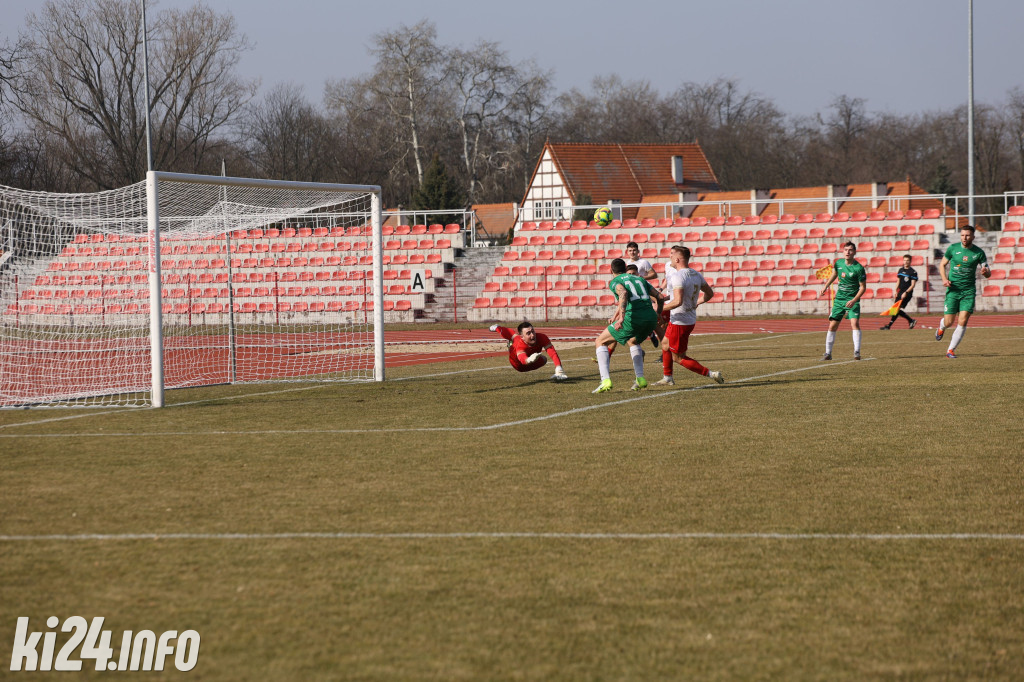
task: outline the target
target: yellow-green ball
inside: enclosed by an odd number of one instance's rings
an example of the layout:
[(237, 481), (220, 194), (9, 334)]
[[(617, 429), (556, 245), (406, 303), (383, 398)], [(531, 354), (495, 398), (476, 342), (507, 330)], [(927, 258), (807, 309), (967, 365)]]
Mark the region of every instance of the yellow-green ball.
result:
[(611, 209), (604, 207), (606, 208), (600, 208), (595, 211), (594, 218), (594, 222), (600, 226), (604, 227), (611, 223), (613, 219), (613, 215)]

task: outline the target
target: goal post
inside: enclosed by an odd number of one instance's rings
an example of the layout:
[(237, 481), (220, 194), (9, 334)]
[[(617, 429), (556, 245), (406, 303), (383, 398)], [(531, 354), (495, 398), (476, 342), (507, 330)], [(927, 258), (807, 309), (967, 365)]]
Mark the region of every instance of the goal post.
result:
[(144, 182), (117, 190), (88, 194), (55, 194), (0, 187), (0, 407), (29, 406), (164, 405), (164, 390), (228, 383), (295, 381), (384, 381), (384, 293), (380, 187), (150, 172)]

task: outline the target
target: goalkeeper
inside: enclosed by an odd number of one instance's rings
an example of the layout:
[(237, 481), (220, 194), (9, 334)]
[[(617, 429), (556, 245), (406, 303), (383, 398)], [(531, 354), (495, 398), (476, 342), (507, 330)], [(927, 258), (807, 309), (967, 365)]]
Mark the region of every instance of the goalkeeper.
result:
[(558, 381), (562, 381), (568, 378), (562, 367), (557, 353), (550, 340), (545, 334), (537, 332), (531, 323), (524, 321), (518, 325), (516, 332), (508, 328), (496, 324), (489, 327), (490, 331), (499, 333), (508, 343), (509, 362), (514, 369), (519, 372), (526, 372), (538, 369), (547, 364), (547, 358), (541, 351), (545, 351), (555, 364), (555, 372), (551, 379)]

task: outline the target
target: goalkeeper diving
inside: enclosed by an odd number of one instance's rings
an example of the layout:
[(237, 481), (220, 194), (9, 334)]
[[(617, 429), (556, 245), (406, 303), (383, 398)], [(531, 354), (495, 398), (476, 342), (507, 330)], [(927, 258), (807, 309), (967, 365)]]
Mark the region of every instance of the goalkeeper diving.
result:
[(551, 379), (555, 381), (562, 381), (569, 379), (562, 367), (557, 353), (550, 340), (545, 334), (537, 332), (531, 323), (525, 321), (519, 324), (516, 331), (496, 324), (489, 327), (490, 331), (499, 333), (508, 343), (509, 362), (514, 369), (519, 372), (527, 372), (539, 369), (547, 364), (548, 357), (541, 353), (545, 351), (555, 365), (555, 372)]

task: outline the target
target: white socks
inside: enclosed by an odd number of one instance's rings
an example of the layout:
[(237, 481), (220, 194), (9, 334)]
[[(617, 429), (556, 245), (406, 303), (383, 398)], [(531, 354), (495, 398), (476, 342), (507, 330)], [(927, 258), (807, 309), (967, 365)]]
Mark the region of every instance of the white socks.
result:
[(825, 352), (831, 355), (836, 336), (836, 331), (828, 331), (826, 337), (826, 343)]
[(951, 341), (947, 352), (953, 352), (961, 341), (966, 331), (966, 327), (958, 324), (953, 331)]
[(861, 330), (857, 329), (852, 331), (853, 344), (855, 353), (859, 353), (861, 346)]
[(635, 374), (638, 377), (644, 377), (644, 371), (643, 367), (644, 357), (644, 350), (638, 345), (629, 346)]
[(946, 329), (945, 319), (943, 316), (940, 320), (938, 330), (942, 330)]
[(610, 379), (610, 353), (607, 346), (601, 345), (596, 348), (596, 356), (599, 368), (600, 375), (603, 381), (604, 380)]

